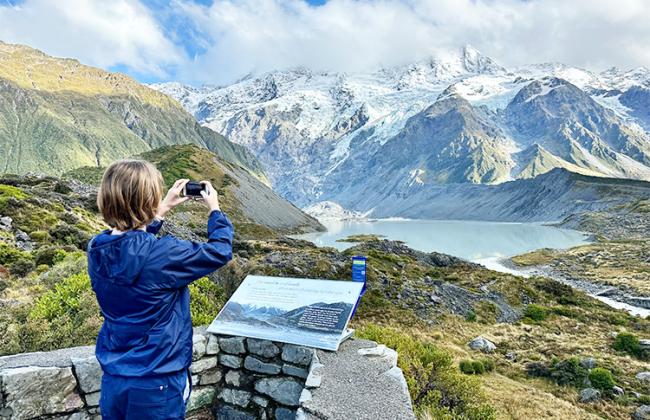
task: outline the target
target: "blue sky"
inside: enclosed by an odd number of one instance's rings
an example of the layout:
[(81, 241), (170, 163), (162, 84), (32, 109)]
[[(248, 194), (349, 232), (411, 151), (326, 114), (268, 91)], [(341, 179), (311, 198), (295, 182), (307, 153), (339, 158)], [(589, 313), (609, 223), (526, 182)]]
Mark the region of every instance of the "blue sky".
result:
[(625, 68), (650, 67), (650, 1), (642, 0), (427, 0), (68, 0), (0, 0), (0, 41), (30, 45), (52, 55), (79, 59), (83, 63), (126, 73), (143, 82), (169, 81), (176, 80), (197, 85), (229, 83), (247, 74), (300, 66), (321, 70), (349, 72), (366, 71), (383, 66), (401, 65), (448, 54), (466, 44), (472, 45), (504, 66), (554, 61), (596, 70), (614, 66)]

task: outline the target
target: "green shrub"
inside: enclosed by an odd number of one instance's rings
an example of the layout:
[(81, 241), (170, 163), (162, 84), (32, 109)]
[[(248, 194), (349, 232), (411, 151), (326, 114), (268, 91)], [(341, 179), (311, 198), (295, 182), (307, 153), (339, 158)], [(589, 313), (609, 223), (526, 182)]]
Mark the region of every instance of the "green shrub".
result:
[(549, 378), (551, 375), (551, 369), (543, 363), (539, 362), (531, 362), (526, 365), (525, 368), (528, 375), (532, 377)]
[(48, 235), (47, 231), (41, 230), (35, 230), (29, 234), (30, 238), (34, 241), (40, 243), (45, 242), (49, 237), (49, 233)]
[(611, 372), (605, 368), (596, 367), (590, 371), (588, 376), (591, 383), (593, 387), (599, 389), (608, 391), (612, 389), (616, 384)]
[(483, 363), (480, 361), (477, 360), (472, 362), (474, 373), (480, 375), (480, 374), (484, 374), (486, 370), (485, 369)]
[(57, 242), (62, 244), (73, 245), (82, 250), (85, 250), (91, 235), (73, 226), (63, 223), (59, 223), (59, 224), (49, 229), (49, 233)]
[(534, 286), (538, 289), (550, 295), (559, 303), (565, 305), (580, 305), (580, 296), (575, 289), (570, 286), (551, 279), (542, 278), (535, 281)]
[(547, 309), (542, 306), (534, 304), (529, 304), (526, 308), (523, 315), (524, 317), (533, 321), (534, 322), (540, 322), (546, 319), (547, 315)]
[(35, 271), (35, 273), (39, 275), (44, 273), (48, 271), (50, 267), (48, 265), (42, 264), (37, 266), (36, 267), (34, 271)]
[(578, 319), (582, 318), (581, 314), (575, 309), (569, 307), (561, 306), (556, 306), (551, 309), (553, 313), (564, 317), (574, 319)]
[(465, 317), (466, 321), (471, 322), (476, 322), (477, 320), (477, 313), (472, 310), (470, 310), (466, 315)]
[(0, 211), (4, 212), (9, 206), (9, 202), (13, 200), (18, 202), (27, 198), (27, 194), (19, 188), (4, 184), (0, 184)]
[(580, 365), (578, 358), (574, 357), (558, 362), (553, 366), (551, 368), (551, 372), (550, 376), (558, 385), (571, 385), (576, 387), (580, 387), (584, 384), (588, 371)]
[(369, 339), (386, 345), (396, 350), (400, 356), (398, 360), (399, 366), (404, 372), (418, 418), (424, 417), (440, 419), (490, 420), (496, 417), (495, 411), (488, 403), (480, 388), (480, 384), (477, 380), (458, 371), (453, 364), (451, 354), (444, 350), (438, 348), (429, 342), (419, 340), (410, 335), (399, 330), (370, 324), (364, 326), (358, 330), (359, 337)]
[(9, 264), (8, 263), (8, 268), (11, 274), (16, 277), (23, 277), (25, 276), (35, 269), (35, 265), (33, 261), (29, 258), (20, 257), (16, 260)]
[(69, 254), (65, 249), (57, 249), (52, 259), (52, 264), (57, 264), (63, 262)]
[(495, 368), (495, 363), (492, 359), (488, 358), (485, 358), (481, 360), (486, 372), (492, 372)]
[(494, 362), (490, 358), (486, 358), (481, 360), (462, 360), (459, 364), (459, 368), (462, 373), (469, 375), (473, 374), (480, 375), (494, 370), (495, 366)]
[(72, 190), (68, 184), (61, 181), (60, 181), (55, 184), (54, 191), (55, 192), (66, 195), (72, 192)]
[(638, 339), (633, 333), (622, 332), (617, 335), (612, 346), (615, 350), (627, 353), (635, 356), (639, 356), (641, 352), (641, 347)]
[(194, 326), (206, 325), (212, 322), (226, 301), (225, 292), (223, 288), (215, 283), (206, 276), (192, 283), (189, 287), (190, 293), (190, 310), (192, 318), (192, 322)]
[(58, 262), (62, 261), (65, 257), (66, 253), (60, 248), (56, 246), (43, 246), (34, 252), (34, 257), (35, 263), (38, 265), (44, 264), (50, 266), (54, 265), (57, 261)]
[(10, 245), (0, 241), (0, 265), (4, 265), (6, 266), (20, 259), (31, 259), (31, 254), (27, 252), (22, 251)]
[(44, 293), (35, 301), (34, 305), (25, 307), (23, 315), (14, 315), (15, 323), (12, 328), (14, 332), (0, 341), (4, 352), (8, 348), (15, 352), (44, 351), (60, 348), (93, 344), (97, 336), (102, 320), (95, 296), (90, 286), (88, 275), (84, 272), (78, 272), (57, 283), (54, 288)]
[[(53, 289), (55, 285), (63, 281), (70, 276), (87, 272), (87, 260), (84, 252), (78, 250), (74, 252), (66, 252), (65, 256), (57, 254), (54, 258), (56, 261), (54, 265), (50, 267), (50, 269), (39, 276), (36, 280), (36, 284), (41, 284), (47, 289)], [(62, 260), (58, 261), (60, 257)]]
[(54, 289), (43, 294), (36, 302), (29, 315), (33, 319), (45, 319), (51, 321), (65, 315), (75, 315), (79, 309), (81, 295), (87, 292), (93, 293), (90, 287), (90, 281), (87, 273), (80, 273), (71, 276), (59, 283), (55, 285)]
[(470, 375), (475, 373), (474, 368), (474, 366), (472, 360), (463, 360), (459, 362), (459, 368), (462, 373)]

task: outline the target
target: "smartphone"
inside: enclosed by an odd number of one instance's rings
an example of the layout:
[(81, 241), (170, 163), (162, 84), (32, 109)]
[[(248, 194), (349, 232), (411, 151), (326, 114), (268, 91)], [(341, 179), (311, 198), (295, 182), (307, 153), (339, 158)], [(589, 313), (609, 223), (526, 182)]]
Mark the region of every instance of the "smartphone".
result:
[(201, 197), (201, 191), (205, 191), (205, 184), (195, 181), (190, 181), (186, 183), (186, 184), (183, 191), (184, 196), (197, 197)]

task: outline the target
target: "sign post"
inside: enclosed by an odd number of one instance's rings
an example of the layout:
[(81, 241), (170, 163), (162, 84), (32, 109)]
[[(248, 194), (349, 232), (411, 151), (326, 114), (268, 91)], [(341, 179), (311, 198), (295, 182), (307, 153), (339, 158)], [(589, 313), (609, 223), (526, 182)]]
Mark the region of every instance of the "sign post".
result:
[(366, 256), (352, 256), (352, 281), (364, 283), (357, 301), (354, 308), (352, 312), (352, 317), (357, 310), (358, 305), (366, 290)]

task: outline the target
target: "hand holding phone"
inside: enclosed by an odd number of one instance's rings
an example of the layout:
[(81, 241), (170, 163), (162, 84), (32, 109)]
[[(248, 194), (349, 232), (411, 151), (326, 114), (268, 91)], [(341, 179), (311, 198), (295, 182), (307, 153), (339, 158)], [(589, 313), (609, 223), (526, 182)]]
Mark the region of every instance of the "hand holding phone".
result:
[(202, 197), (201, 192), (206, 190), (206, 186), (205, 182), (190, 181), (185, 184), (183, 191), (183, 195), (187, 197)]
[(214, 210), (220, 211), (220, 207), (219, 203), (218, 194), (217, 192), (209, 181), (200, 181), (204, 188), (200, 193), (203, 198), (210, 211), (216, 211)]
[(164, 198), (159, 205), (156, 212), (156, 218), (163, 219), (170, 210), (180, 204), (190, 199), (190, 197), (184, 196), (181, 195), (181, 192), (185, 190), (185, 185), (190, 181), (186, 179), (178, 179), (174, 184), (169, 190)]

